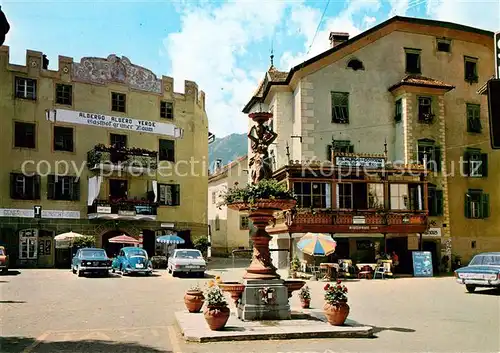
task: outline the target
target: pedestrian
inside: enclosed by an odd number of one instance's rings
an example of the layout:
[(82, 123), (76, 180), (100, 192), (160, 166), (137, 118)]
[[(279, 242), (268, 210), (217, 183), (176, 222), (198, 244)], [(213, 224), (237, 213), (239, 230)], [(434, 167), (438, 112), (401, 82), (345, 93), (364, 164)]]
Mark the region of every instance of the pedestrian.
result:
[(392, 259), (394, 270), (393, 269), (394, 274), (396, 272), (396, 268), (399, 264), (399, 257), (395, 251), (393, 251), (392, 254)]

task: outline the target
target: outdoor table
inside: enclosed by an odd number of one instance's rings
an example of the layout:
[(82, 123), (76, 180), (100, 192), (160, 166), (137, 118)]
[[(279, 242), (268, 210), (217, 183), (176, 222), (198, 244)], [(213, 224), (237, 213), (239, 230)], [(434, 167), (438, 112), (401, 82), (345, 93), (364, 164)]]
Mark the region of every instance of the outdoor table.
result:
[(374, 272), (377, 266), (377, 264), (375, 263), (359, 263), (357, 264), (356, 265), (358, 269), (358, 270), (362, 270), (360, 269), (365, 266), (370, 266)]
[(320, 266), (320, 268), (326, 268), (327, 270), (327, 272), (323, 280), (331, 281), (333, 277), (332, 270), (334, 267), (337, 273), (339, 269), (339, 265), (335, 263), (321, 263)]

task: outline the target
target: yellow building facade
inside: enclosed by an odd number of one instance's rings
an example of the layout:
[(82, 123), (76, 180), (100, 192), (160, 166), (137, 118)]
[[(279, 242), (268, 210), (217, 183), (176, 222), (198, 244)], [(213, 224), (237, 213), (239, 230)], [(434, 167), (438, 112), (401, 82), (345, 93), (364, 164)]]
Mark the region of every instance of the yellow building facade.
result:
[(0, 52), (0, 126), (2, 133), (0, 144), (0, 157), (3, 161), (0, 174), (0, 242), (8, 248), (14, 264), (32, 266), (65, 266), (70, 256), (68, 251), (57, 249), (53, 237), (67, 231), (96, 236), (96, 245), (105, 248), (112, 257), (118, 246), (108, 243), (109, 237), (124, 234), (137, 238), (152, 257), (157, 252), (155, 237), (168, 231), (175, 232), (186, 240), (189, 247), (193, 239), (207, 234), (206, 192), (207, 188), (208, 121), (205, 109), (205, 95), (193, 81), (185, 81), (185, 93), (174, 92), (174, 78), (163, 76), (159, 78), (148, 69), (132, 64), (128, 58), (111, 55), (106, 58), (84, 57), (77, 63), (70, 57), (59, 56), (57, 70), (48, 70), (48, 63), (42, 53), (28, 50), (26, 54), (26, 65), (14, 65), (9, 62), (9, 47), (1, 46)]

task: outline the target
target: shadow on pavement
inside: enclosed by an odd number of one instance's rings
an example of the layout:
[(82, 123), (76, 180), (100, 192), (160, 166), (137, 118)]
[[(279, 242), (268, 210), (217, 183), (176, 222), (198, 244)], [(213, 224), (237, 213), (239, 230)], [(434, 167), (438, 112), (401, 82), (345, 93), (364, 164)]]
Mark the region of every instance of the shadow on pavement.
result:
[(488, 288), (490, 289), (481, 290), (477, 290), (474, 292), (468, 294), (477, 295), (487, 295), (500, 296), (500, 288)]
[(383, 331), (391, 331), (403, 333), (412, 333), (416, 332), (416, 330), (408, 328), (392, 327), (382, 327), (372, 326), (374, 335)]
[(10, 300), (0, 300), (0, 304), (17, 304), (26, 303), (26, 301), (22, 301)]
[(0, 276), (16, 276), (20, 274), (21, 274), (21, 272), (17, 270), (8, 270), (8, 272), (4, 274), (1, 274)]
[(70, 341), (65, 341), (49, 342), (45, 341), (37, 342), (34, 338), (26, 337), (0, 337), (0, 352), (17, 353), (25, 351), (40, 353), (47, 353), (68, 352), (75, 353), (80, 352), (84, 353), (91, 352), (121, 353), (125, 352), (130, 353), (154, 353), (158, 352), (167, 353), (173, 353), (172, 351), (162, 350), (134, 343), (117, 342), (94, 340)]

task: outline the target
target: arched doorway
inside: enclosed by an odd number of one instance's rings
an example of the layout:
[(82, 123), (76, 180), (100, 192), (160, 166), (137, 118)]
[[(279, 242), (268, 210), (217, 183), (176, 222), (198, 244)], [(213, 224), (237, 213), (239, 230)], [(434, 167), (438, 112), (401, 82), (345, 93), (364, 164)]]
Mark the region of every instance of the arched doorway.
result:
[(119, 230), (110, 230), (102, 235), (101, 240), (102, 248), (105, 250), (108, 257), (116, 257), (118, 254), (120, 250), (124, 245), (123, 244), (115, 243), (110, 243), (108, 240), (111, 238), (124, 234), (130, 236), (129, 234), (123, 231)]

